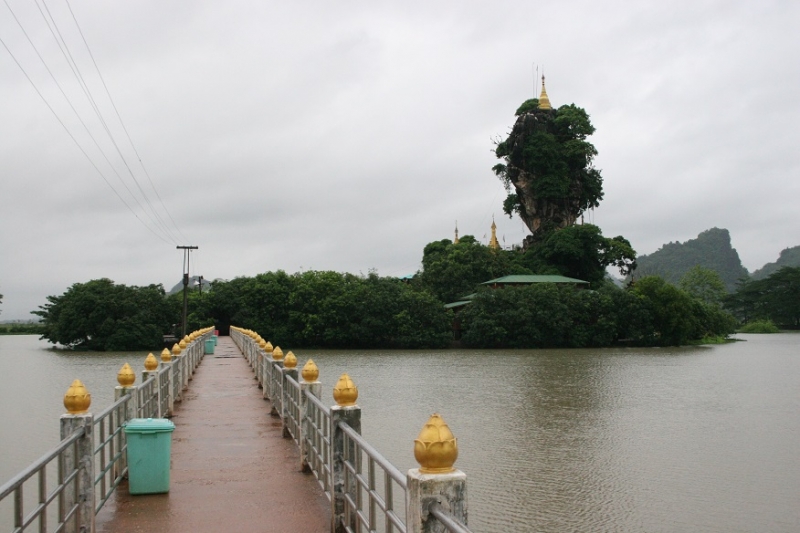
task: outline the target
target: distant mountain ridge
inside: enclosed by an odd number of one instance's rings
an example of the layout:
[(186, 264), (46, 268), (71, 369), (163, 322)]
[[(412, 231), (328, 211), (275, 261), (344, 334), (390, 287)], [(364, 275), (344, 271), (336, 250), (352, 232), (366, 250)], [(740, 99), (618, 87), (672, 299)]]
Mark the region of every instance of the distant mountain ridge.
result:
[[(199, 283), (199, 276), (191, 276), (189, 279), (188, 288), (191, 290), (196, 290)], [(167, 295), (171, 295), (183, 291), (183, 281), (180, 281), (175, 285), (170, 290), (166, 292)], [(211, 281), (207, 280), (204, 278), (202, 282), (202, 286), (204, 290), (209, 290), (211, 287)]]
[(672, 283), (678, 283), (685, 273), (692, 268), (698, 265), (715, 271), (719, 274), (728, 291), (733, 292), (739, 279), (748, 277), (748, 271), (742, 264), (737, 251), (732, 247), (729, 230), (714, 227), (701, 233), (695, 239), (691, 239), (683, 243), (677, 242), (664, 244), (661, 248), (652, 254), (639, 256), (636, 261), (638, 266), (633, 278), (639, 278), (649, 275), (658, 275)]
[(778, 271), (781, 267), (800, 267), (800, 246), (794, 246), (781, 251), (778, 259), (774, 262), (768, 263), (761, 268), (755, 271), (751, 275), (751, 279), (756, 280), (763, 279)]

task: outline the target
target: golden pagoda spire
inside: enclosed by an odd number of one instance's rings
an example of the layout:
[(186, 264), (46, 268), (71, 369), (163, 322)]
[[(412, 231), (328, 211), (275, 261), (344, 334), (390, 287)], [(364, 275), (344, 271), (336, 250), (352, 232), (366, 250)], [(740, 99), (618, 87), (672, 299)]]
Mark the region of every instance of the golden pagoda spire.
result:
[(543, 73), (541, 78), (542, 84), (541, 94), (540, 94), (538, 106), (539, 109), (545, 109), (549, 110), (552, 109), (545, 87), (545, 77)]
[(458, 244), (459, 242), (459, 238), (457, 225), (457, 221), (456, 220), (455, 227), (455, 233), (454, 244)]
[(491, 227), (491, 238), (489, 244), (490, 248), (495, 250), (500, 249), (500, 246), (496, 236), (496, 224), (494, 220), (494, 215), (493, 220)]

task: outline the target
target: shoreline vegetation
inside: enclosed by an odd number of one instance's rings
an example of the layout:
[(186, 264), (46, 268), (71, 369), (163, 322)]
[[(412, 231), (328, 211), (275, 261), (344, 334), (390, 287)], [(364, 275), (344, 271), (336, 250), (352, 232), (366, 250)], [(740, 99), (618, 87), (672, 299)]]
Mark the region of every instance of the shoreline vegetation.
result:
[[(623, 288), (606, 279), (587, 288), (546, 283), (492, 289), (454, 275), (459, 270), (483, 280), (518, 271), (521, 250), (493, 250), (469, 238), (457, 243), (444, 240), (434, 243), (436, 261), (423, 260), (423, 271), (403, 279), (312, 270), (293, 274), (278, 271), (227, 280), (215, 280), (204, 292), (188, 292), (188, 328), (193, 329), (213, 325), (224, 331), (232, 324), (266, 333), (274, 345), (296, 348), (371, 349), (436, 349), (450, 347), (456, 339), (462, 348), (565, 348), (623, 346), (664, 346), (726, 343), (733, 333), (773, 333), (797, 329), (794, 319), (800, 315), (800, 300), (785, 291), (786, 279), (800, 278), (800, 269), (785, 268), (758, 283), (759, 293), (754, 293), (752, 281), (732, 294), (715, 291), (715, 272), (698, 269), (676, 286), (656, 276), (643, 277)], [(108, 351), (150, 349), (162, 345), (164, 335), (177, 331), (182, 311), (182, 293), (166, 295), (162, 286), (128, 287), (103, 279), (74, 284), (62, 295), (48, 297), (48, 303), (36, 311), (43, 323), (0, 325), (0, 334), (38, 334), (52, 343), (71, 349)], [(465, 294), (471, 285), (470, 303), (457, 312), (447, 309), (438, 294)]]
[(0, 335), (41, 335), (45, 333), (45, 327), (41, 324), (19, 324), (12, 323), (8, 324), (0, 324)]

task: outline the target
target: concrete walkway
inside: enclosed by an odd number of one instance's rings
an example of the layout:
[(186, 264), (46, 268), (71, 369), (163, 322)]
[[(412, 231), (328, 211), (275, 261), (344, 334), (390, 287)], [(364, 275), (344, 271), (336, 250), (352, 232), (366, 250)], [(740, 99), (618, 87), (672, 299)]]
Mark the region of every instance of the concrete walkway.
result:
[(97, 533), (159, 532), (180, 533), (225, 532), (326, 533), (330, 531), (330, 505), (313, 477), (299, 471), (299, 452), (291, 440), (282, 438), (280, 420), (269, 415), (269, 403), (265, 401), (247, 362), (229, 337), (220, 337), (214, 355), (206, 355), (195, 374), (183, 401), (176, 404), (172, 450), (171, 484), (169, 494), (129, 496), (127, 485), (122, 485), (97, 516)]

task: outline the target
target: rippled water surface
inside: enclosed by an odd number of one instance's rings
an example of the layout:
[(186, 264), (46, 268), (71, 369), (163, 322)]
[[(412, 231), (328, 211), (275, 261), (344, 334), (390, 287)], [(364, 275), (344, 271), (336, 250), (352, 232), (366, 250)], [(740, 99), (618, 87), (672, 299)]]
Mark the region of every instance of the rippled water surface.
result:
[[(660, 349), (390, 352), (294, 350), (301, 363), (312, 356), (320, 368), (326, 402), (332, 402), (329, 392), (340, 374), (347, 371), (359, 387), (363, 435), (402, 470), (414, 467), (413, 441), (431, 412), (440, 412), (460, 441), (458, 467), (468, 474), (470, 527), (476, 532), (503, 533), (512, 531), (685, 532), (800, 532), (800, 334), (742, 335), (747, 341), (719, 346)], [(70, 381), (79, 376), (92, 392), (95, 407), (105, 407), (111, 399), (116, 372), (125, 360), (139, 369), (146, 354), (66, 354), (49, 351), (34, 337), (0, 337), (0, 361), (7, 374), (0, 392), (0, 479), (4, 480), (57, 441), (61, 398)]]

